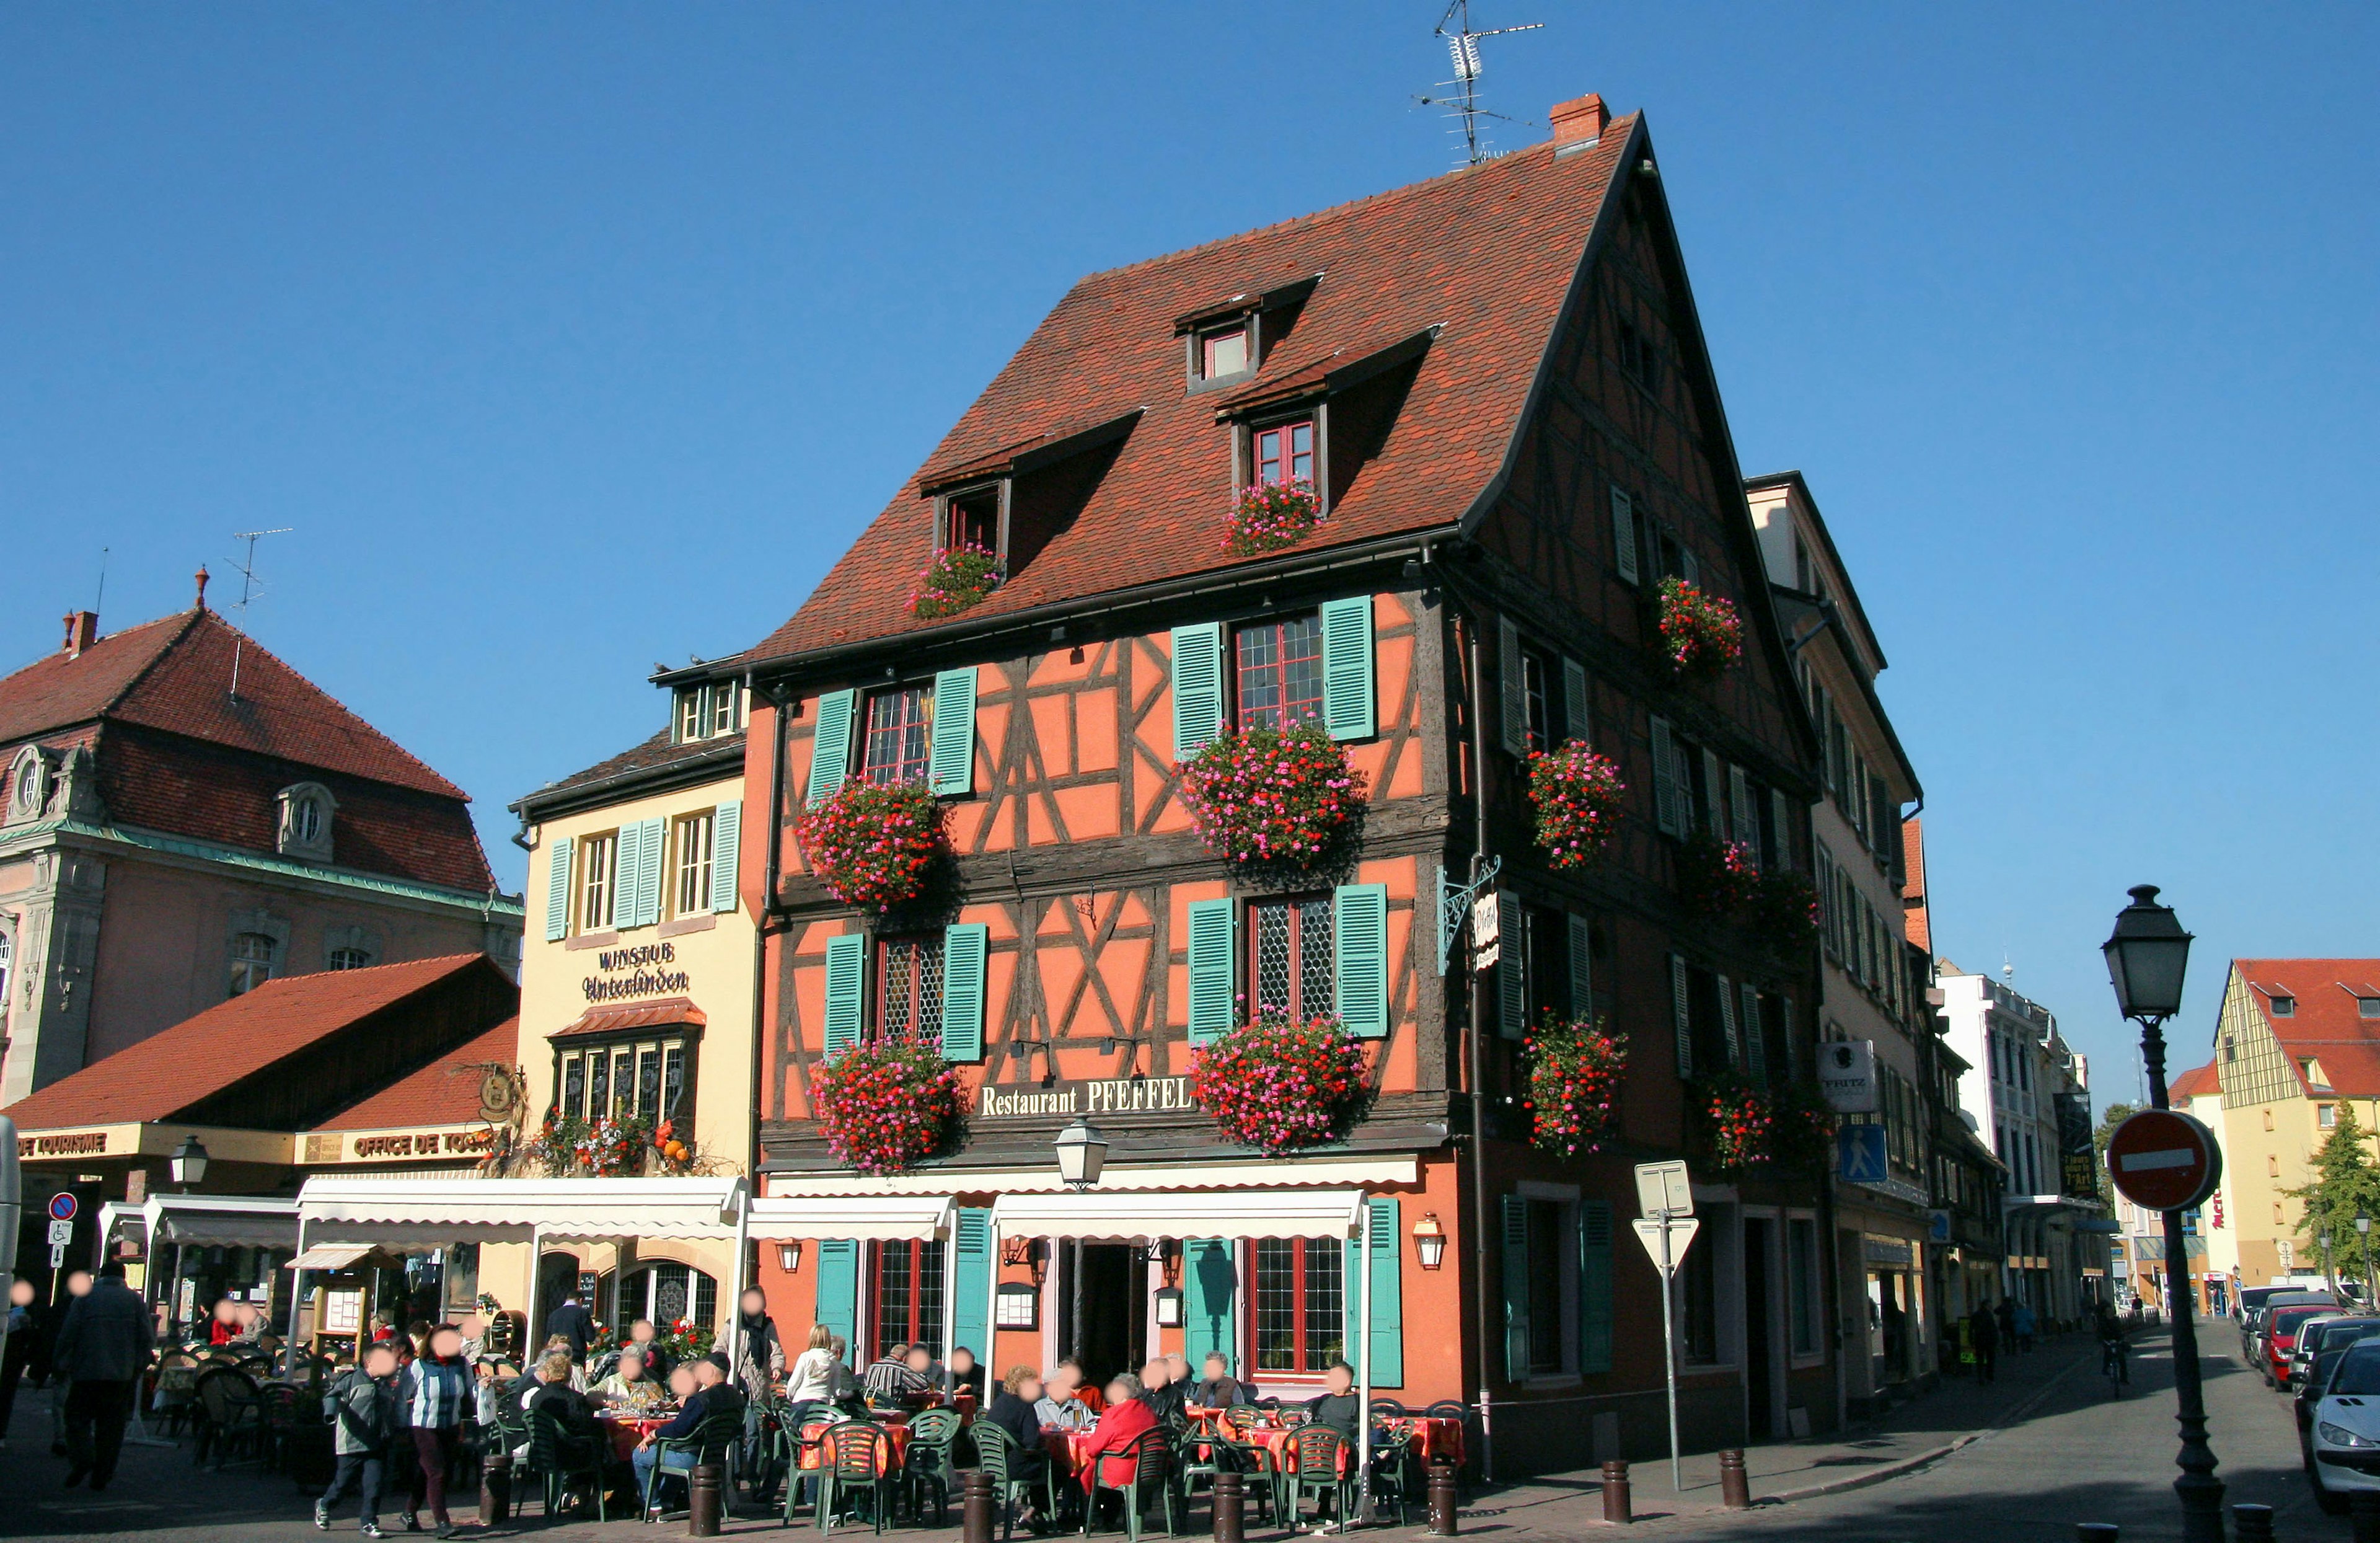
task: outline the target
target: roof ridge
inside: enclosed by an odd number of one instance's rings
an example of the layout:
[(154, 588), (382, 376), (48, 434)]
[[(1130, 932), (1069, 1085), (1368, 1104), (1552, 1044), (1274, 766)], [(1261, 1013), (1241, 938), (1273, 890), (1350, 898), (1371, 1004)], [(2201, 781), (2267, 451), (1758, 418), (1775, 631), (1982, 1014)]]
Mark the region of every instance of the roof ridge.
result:
[[(191, 614), (185, 612), (168, 614), (98, 638), (83, 651), (88, 652), (102, 646), (130, 638), (144, 630), (178, 621), (187, 622)], [(19, 676), (62, 661), (60, 653), (55, 651), (35, 658), (16, 669), (0, 675), (0, 687)], [(169, 639), (160, 646), (159, 652), (134, 677), (135, 681), (153, 667), (157, 658), (171, 649), (178, 638)], [(112, 706), (120, 701), (123, 694), (121, 690), (108, 699), (106, 706)]]
[(185, 625), (148, 659), (100, 709), (101, 717), (123, 705), (131, 695), (189, 635), (201, 617), (209, 614), (204, 605), (160, 620), (180, 620)]

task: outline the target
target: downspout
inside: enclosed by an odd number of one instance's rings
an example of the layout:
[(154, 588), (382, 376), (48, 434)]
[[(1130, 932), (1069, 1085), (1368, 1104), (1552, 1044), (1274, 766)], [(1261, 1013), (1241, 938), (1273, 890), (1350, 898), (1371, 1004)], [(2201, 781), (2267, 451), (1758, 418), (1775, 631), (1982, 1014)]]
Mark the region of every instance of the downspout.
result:
[[(1491, 1319), (1486, 1288), (1489, 1252), (1488, 1187), (1485, 1170), (1486, 1103), (1484, 1092), (1483, 995), (1476, 972), (1466, 957), (1468, 1039), (1466, 1063), (1470, 1100), (1474, 1210), (1475, 1266), (1482, 1482), (1493, 1482), (1492, 1395), (1489, 1389)], [(1469, 707), (1472, 722), (1472, 772), (1475, 804), (1475, 850), (1468, 878), (1475, 885), (1488, 862), (1483, 686), (1478, 626), (1468, 626)]]
[[(760, 1194), (762, 1149), (760, 1133), (762, 1079), (764, 1073), (765, 996), (768, 922), (775, 908), (781, 872), (781, 823), (786, 767), (786, 698), (782, 686), (770, 686), (766, 693), (773, 710), (770, 795), (765, 822), (767, 844), (761, 904), (755, 917), (756, 932), (751, 987), (750, 1079), (752, 1112), (747, 1170), (752, 1196)], [(747, 671), (747, 693), (757, 687), (754, 674)], [(740, 1249), (735, 1266), (740, 1279), (746, 1264)]]

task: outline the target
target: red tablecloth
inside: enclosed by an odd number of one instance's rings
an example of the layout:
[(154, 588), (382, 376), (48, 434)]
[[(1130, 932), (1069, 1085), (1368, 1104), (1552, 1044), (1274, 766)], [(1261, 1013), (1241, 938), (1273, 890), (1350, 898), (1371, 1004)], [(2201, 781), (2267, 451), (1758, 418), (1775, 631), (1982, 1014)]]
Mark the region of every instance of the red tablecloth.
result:
[(1407, 1439), (1416, 1457), (1425, 1464), (1442, 1459), (1460, 1465), (1464, 1462), (1464, 1429), (1463, 1420), (1445, 1417), (1392, 1418), (1382, 1423), (1391, 1435), (1402, 1435)]
[[(806, 1470), (816, 1470), (821, 1466), (821, 1459), (829, 1449), (821, 1443), (821, 1438), (832, 1438), (842, 1426), (813, 1422), (803, 1427), (801, 1436), (807, 1444), (802, 1448), (801, 1465)], [(881, 1425), (882, 1435), (890, 1449), (883, 1471), (889, 1473), (897, 1469), (905, 1460), (905, 1453), (912, 1436), (904, 1423), (888, 1422)]]
[[(1260, 1426), (1251, 1429), (1246, 1436), (1249, 1442), (1265, 1451), (1277, 1469), (1284, 1473), (1296, 1473), (1298, 1469), (1294, 1440), (1300, 1428), (1292, 1428)], [(1346, 1470), (1346, 1452), (1342, 1444), (1341, 1461), (1342, 1475)]]
[(1087, 1493), (1091, 1489), (1092, 1456), (1099, 1440), (1097, 1430), (1065, 1431), (1045, 1428), (1042, 1433), (1043, 1445), (1051, 1461), (1064, 1472), (1075, 1476)]
[(666, 1424), (670, 1416), (664, 1415), (639, 1417), (598, 1414), (599, 1424), (608, 1429), (615, 1456), (619, 1461), (627, 1461), (641, 1441), (644, 1433)]

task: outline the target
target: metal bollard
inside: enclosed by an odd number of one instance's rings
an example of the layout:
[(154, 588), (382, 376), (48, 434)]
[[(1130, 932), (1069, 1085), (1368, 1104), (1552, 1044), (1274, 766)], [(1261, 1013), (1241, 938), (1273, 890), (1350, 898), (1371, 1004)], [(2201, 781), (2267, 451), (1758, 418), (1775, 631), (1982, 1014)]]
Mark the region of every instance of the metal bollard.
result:
[(1609, 1460), (1602, 1464), (1603, 1521), (1612, 1524), (1627, 1524), (1633, 1521), (1632, 1493), (1628, 1463), (1621, 1460)]
[(1243, 1543), (1245, 1533), (1245, 1500), (1244, 1476), (1236, 1471), (1218, 1471), (1214, 1476), (1211, 1500), (1213, 1536), (1217, 1543)]
[(994, 1503), (991, 1475), (979, 1468), (965, 1470), (962, 1476), (962, 1495), (963, 1543), (992, 1543), (994, 1529)]
[(2350, 1508), (2354, 1543), (2380, 1543), (2380, 1491), (2357, 1490), (2350, 1492)]
[(509, 1518), (511, 1496), (511, 1471), (508, 1460), (492, 1457), (483, 1463), (479, 1512), (482, 1525), (492, 1525), (504, 1523)]
[(1730, 1509), (1748, 1509), (1752, 1505), (1743, 1452), (1740, 1449), (1728, 1449), (1718, 1452), (1718, 1460), (1723, 1506)]
[(1459, 1510), (1457, 1495), (1457, 1466), (1451, 1461), (1439, 1457), (1427, 1465), (1427, 1487), (1429, 1535), (1453, 1537), (1459, 1531)]
[(689, 1505), (687, 1522), (688, 1536), (715, 1537), (721, 1531), (723, 1502), (724, 1466), (715, 1464), (704, 1464), (693, 1467), (688, 1474)]
[(2265, 1505), (2240, 1502), (2233, 1506), (2236, 1543), (2274, 1543), (2275, 1537), (2272, 1507)]
[(2116, 1524), (2076, 1524), (2077, 1543), (2117, 1543), (2119, 1529)]

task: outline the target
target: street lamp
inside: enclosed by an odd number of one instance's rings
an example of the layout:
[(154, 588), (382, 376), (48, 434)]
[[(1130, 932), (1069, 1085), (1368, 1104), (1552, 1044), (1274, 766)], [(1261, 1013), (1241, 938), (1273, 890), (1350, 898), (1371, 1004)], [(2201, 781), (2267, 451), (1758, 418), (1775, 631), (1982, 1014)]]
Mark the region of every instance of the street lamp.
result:
[[(2131, 888), (2131, 903), (2120, 911), (2102, 950), (2122, 1015), (2142, 1025), (2142, 1047), (2152, 1108), (2170, 1109), (2162, 1023), (2180, 1013), (2191, 937), (2171, 909), (2157, 903), (2157, 886), (2141, 885)], [(2168, 1266), (2165, 1280), (2172, 1326), (2171, 1343), (2181, 1438), (2175, 1490), (2182, 1505), (2183, 1543), (2226, 1543), (2222, 1508), (2225, 1485), (2214, 1476), (2217, 1462), (2208, 1441), (2201, 1372), (2188, 1285), (2187, 1244), (2181, 1210), (2162, 1212)]]
[(1078, 1189), (1097, 1185), (1102, 1171), (1109, 1142), (1084, 1118), (1078, 1117), (1056, 1136), (1053, 1143), (1062, 1179), (1068, 1186)]
[(2333, 1233), (2326, 1228), (2318, 1233), (2317, 1241), (2325, 1260), (2325, 1272), (2327, 1287), (2335, 1293), (2338, 1287), (2332, 1258)]
[(1428, 1212), (1412, 1228), (1418, 1261), (1422, 1270), (1434, 1271), (1440, 1268), (1447, 1242), (1445, 1231), (1435, 1212)]
[(173, 1181), (183, 1187), (185, 1192), (202, 1182), (210, 1161), (208, 1151), (193, 1134), (187, 1134), (184, 1140), (169, 1158), (169, 1168)]
[(2368, 1312), (2374, 1300), (2373, 1265), (2369, 1237), (2374, 1220), (2360, 1209), (2355, 1223), (2361, 1244), (2366, 1289), (2364, 1306)]

